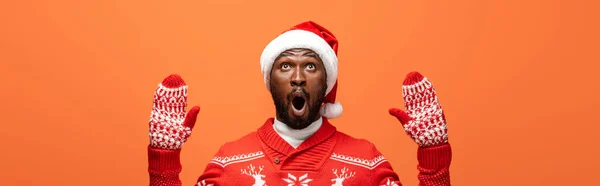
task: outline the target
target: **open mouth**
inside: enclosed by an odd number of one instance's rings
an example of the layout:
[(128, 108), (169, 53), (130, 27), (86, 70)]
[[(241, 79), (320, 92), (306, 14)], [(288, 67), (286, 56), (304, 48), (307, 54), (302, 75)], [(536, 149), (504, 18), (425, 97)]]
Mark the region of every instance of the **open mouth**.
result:
[(306, 102), (304, 98), (299, 96), (295, 96), (292, 100), (292, 104), (294, 108), (294, 109), (299, 110), (300, 110), (304, 107), (305, 103)]
[(297, 95), (293, 97), (291, 101), (293, 114), (297, 117), (303, 117), (306, 111), (306, 100), (304, 96), (300, 95)]

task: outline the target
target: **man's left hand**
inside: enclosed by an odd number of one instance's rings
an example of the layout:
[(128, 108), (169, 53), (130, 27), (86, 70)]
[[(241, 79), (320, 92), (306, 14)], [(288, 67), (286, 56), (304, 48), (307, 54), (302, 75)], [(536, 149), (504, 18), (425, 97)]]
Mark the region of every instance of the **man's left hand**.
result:
[(448, 143), (447, 127), (444, 113), (438, 99), (434, 88), (429, 80), (418, 72), (412, 72), (407, 75), (402, 87), (403, 91), (404, 104), (407, 110), (405, 111), (395, 108), (389, 109), (389, 114), (396, 117), (402, 124), (407, 134), (421, 147), (427, 147), (441, 145)]

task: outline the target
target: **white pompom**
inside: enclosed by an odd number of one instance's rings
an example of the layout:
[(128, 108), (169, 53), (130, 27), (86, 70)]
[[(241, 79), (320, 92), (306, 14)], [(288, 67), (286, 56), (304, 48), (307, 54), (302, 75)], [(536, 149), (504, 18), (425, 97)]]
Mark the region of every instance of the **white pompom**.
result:
[(337, 118), (338, 117), (342, 115), (343, 109), (342, 105), (338, 102), (334, 103), (326, 103), (321, 109), (321, 115), (329, 119)]

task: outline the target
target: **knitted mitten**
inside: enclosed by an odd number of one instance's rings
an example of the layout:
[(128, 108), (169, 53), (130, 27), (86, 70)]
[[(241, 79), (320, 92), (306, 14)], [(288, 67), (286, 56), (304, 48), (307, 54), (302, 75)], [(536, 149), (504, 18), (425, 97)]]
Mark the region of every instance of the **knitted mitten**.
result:
[(154, 94), (154, 100), (149, 123), (150, 146), (153, 148), (168, 150), (173, 150), (180, 149), (190, 136), (200, 109), (198, 106), (193, 107), (186, 116), (187, 96), (187, 86), (183, 80), (179, 75), (173, 74), (164, 79), (158, 86)]
[(443, 111), (431, 82), (424, 76), (417, 72), (411, 72), (406, 77), (403, 83), (403, 92), (404, 104), (406, 108), (406, 112), (396, 108), (389, 109), (389, 113), (397, 118), (402, 124), (407, 134), (421, 147), (427, 147), (445, 144), (448, 142), (447, 127), (444, 113)]

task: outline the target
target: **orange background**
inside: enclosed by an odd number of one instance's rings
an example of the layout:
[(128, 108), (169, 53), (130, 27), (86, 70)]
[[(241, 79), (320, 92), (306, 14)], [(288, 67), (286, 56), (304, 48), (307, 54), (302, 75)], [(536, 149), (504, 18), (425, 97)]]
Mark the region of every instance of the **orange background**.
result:
[(340, 130), (357, 137), (372, 140), (389, 159), (405, 185), (417, 185), (416, 146), (404, 133), (398, 121), (386, 113), (389, 107), (402, 107), (401, 82), (407, 72), (418, 70), (433, 81), (448, 119), (450, 140), (455, 151), (450, 173), (454, 186), (546, 185), (597, 185), (599, 157), (598, 76), (599, 48), (598, 3), (578, 1), (397, 1), (231, 1), (72, 1), (4, 1), (0, 3), (0, 111), (1, 115), (0, 143), (1, 185), (48, 185), (59, 186), (82, 185), (148, 185), (146, 147), (148, 143), (147, 124), (152, 103), (152, 95), (158, 83), (171, 72), (181, 74), (190, 86), (189, 104), (202, 106), (197, 126), (181, 155), (184, 169), (181, 175), (184, 185), (192, 185), (219, 146), (254, 130), (274, 114), (274, 107), (262, 80), (259, 65), (259, 56), (264, 46), (279, 33), (299, 22), (312, 19), (331, 30), (340, 40), (340, 68), (338, 99), (344, 106), (345, 112), (341, 118), (332, 120)]

